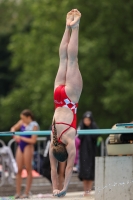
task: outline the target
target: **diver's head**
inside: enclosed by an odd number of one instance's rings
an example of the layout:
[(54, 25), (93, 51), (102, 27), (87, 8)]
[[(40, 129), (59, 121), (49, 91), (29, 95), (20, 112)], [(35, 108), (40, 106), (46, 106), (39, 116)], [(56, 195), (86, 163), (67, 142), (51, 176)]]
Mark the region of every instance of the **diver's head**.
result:
[(68, 156), (68, 155), (65, 144), (61, 143), (58, 142), (57, 146), (53, 146), (53, 154), (56, 159), (60, 162), (63, 162), (67, 160)]
[(57, 131), (55, 125), (55, 119), (53, 123), (54, 128), (53, 135), (53, 154), (54, 156), (59, 162), (63, 162), (67, 160), (68, 156), (67, 150), (66, 149), (66, 145), (58, 141), (57, 136)]

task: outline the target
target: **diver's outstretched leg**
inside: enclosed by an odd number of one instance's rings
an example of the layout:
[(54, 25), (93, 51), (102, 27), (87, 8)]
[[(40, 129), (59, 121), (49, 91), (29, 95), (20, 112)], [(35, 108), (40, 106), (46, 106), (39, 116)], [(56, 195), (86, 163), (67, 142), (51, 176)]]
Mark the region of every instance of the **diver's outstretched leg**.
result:
[(55, 88), (59, 86), (60, 85), (65, 85), (66, 79), (67, 64), (68, 58), (67, 51), (68, 45), (70, 38), (70, 23), (72, 22), (73, 18), (73, 10), (69, 11), (71, 12), (68, 12), (66, 19), (66, 26), (64, 34), (59, 48), (59, 55), (60, 59), (59, 68), (56, 76), (55, 83)]
[(81, 13), (76, 9), (74, 9), (74, 19), (70, 24), (72, 31), (71, 36), (68, 47), (68, 61), (67, 66), (66, 83), (66, 90), (67, 94), (72, 101), (77, 102), (78, 102), (82, 89), (82, 79), (81, 74), (79, 70), (78, 61), (78, 40), (79, 28), (79, 24), (81, 16)]

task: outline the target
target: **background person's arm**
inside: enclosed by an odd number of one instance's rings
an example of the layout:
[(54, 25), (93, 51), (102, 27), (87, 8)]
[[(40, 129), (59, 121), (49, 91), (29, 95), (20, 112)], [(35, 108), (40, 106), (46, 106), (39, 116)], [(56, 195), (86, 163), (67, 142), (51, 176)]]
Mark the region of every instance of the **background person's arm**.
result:
[[(30, 144), (35, 144), (37, 140), (37, 135), (32, 135), (31, 138), (26, 138), (26, 137), (21, 136), (19, 137), (21, 141), (21, 140)], [(18, 137), (18, 136), (17, 136)]]
[(20, 129), (23, 124), (22, 120), (19, 120), (16, 124), (12, 126), (10, 130), (12, 132), (16, 132), (14, 131), (20, 130)]
[(65, 196), (66, 192), (67, 192), (68, 186), (70, 182), (71, 177), (73, 172), (73, 168), (76, 154), (75, 141), (76, 140), (70, 140), (66, 148), (68, 153), (67, 165), (66, 167), (65, 174), (65, 178), (63, 190), (59, 192), (61, 193), (58, 194), (58, 198), (59, 197)]
[[(35, 144), (37, 140), (37, 135), (32, 135), (31, 138), (27, 138), (22, 136), (15, 135), (17, 136), (14, 136), (14, 139), (21, 140), (28, 143), (33, 144)], [(34, 126), (32, 131), (37, 131), (38, 130), (38, 126)]]

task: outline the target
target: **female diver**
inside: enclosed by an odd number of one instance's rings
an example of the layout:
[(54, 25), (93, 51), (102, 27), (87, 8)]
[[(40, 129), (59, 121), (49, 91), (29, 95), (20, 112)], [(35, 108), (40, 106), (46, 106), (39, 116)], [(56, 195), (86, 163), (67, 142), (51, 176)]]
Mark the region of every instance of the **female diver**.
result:
[[(55, 196), (62, 197), (66, 194), (70, 180), (72, 175), (74, 162), (76, 153), (75, 145), (76, 127), (76, 115), (77, 111), (78, 103), (81, 93), (83, 84), (81, 74), (79, 70), (78, 61), (77, 54), (78, 56), (78, 41), (79, 25), (81, 14), (76, 8), (67, 13), (66, 22), (66, 26), (65, 30), (60, 46), (59, 51), (59, 55), (60, 59), (59, 68), (56, 77), (54, 87), (54, 96), (55, 112), (53, 117), (51, 138), (51, 142), (49, 154), (50, 156), (51, 170), (51, 174), (53, 189), (53, 195)], [(59, 187), (58, 176), (57, 170), (58, 162), (64, 162), (67, 161), (67, 164), (65, 170), (65, 175), (64, 186), (60, 191)]]

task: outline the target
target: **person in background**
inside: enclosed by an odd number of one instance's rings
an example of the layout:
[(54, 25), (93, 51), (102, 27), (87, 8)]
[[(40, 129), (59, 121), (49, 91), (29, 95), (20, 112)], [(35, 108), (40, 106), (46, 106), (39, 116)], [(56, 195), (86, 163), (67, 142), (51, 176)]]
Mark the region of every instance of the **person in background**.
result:
[[(80, 144), (79, 159), (79, 179), (83, 181), (84, 192), (84, 196), (89, 196), (90, 191), (92, 190), (94, 178), (95, 163), (95, 159), (96, 151), (95, 153), (96, 147), (96, 142), (98, 135), (83, 135), (83, 134), (78, 136), (80, 140)], [(98, 129), (98, 127), (95, 122), (93, 118), (92, 113), (91, 111), (86, 111), (88, 112), (85, 112), (82, 119), (79, 124), (78, 129)]]
[(76, 135), (75, 140), (76, 151), (76, 155), (74, 164), (73, 171), (75, 173), (77, 173), (79, 169), (79, 158), (80, 144), (80, 138), (79, 140), (78, 135)]
[[(20, 198), (27, 198), (29, 197), (29, 193), (32, 181), (32, 161), (34, 149), (34, 144), (35, 144), (37, 140), (37, 136), (35, 135), (22, 135), (24, 136), (19, 135), (15, 135), (14, 138), (18, 145), (16, 152), (16, 160), (18, 168), (18, 171), (16, 179), (16, 190), (15, 199)], [(11, 127), (10, 131), (13, 132), (18, 131), (16, 130), (27, 131), (35, 131), (39, 130), (39, 126), (37, 122), (35, 120), (34, 122), (34, 117), (31, 111), (27, 109), (24, 109), (20, 114), (20, 119), (15, 125)], [(21, 172), (22, 174), (23, 167), (25, 167), (27, 171), (27, 182), (24, 194), (22, 196), (21, 193)]]

